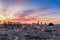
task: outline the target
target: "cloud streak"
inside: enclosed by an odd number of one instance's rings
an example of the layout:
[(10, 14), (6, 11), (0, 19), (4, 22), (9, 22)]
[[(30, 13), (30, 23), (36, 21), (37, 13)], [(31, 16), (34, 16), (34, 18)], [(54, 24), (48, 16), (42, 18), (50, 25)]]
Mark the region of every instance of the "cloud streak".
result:
[[(34, 1), (34, 0), (32, 1), (32, 0), (0, 0), (0, 14), (2, 16), (3, 14), (6, 14), (7, 17), (10, 17), (8, 18), (9, 21), (13, 20), (12, 21), (18, 21), (18, 22), (31, 22), (32, 23), (33, 21), (38, 21), (39, 20), (40, 22), (43, 21), (43, 22), (47, 22), (48, 24), (49, 22), (53, 22), (53, 23), (59, 23), (60, 21), (59, 20), (60, 20), (60, 13), (59, 10), (60, 10), (59, 4), (58, 4), (58, 1), (56, 0), (56, 1), (51, 1), (51, 0), (42, 0), (42, 1), (41, 0), (36, 0)], [(41, 5), (41, 4), (43, 4)], [(50, 1), (50, 2), (49, 2)], [(57, 1), (57, 2), (56, 1)], [(55, 3), (55, 4), (54, 4)], [(49, 5), (50, 4), (50, 5)], [(4, 10), (5, 10), (5, 11)], [(3, 17), (2, 18), (3, 18)], [(59, 21), (59, 22), (58, 22)]]

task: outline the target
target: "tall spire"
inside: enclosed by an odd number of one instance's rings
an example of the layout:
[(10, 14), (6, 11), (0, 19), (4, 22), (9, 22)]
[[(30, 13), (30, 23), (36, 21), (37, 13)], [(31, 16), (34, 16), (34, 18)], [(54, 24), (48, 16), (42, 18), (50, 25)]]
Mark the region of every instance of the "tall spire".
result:
[(48, 25), (46, 23), (43, 25)]
[(41, 21), (41, 25), (44, 25), (42, 23)]
[(39, 21), (37, 23), (39, 26)]
[(41, 26), (43, 26), (43, 23), (41, 21)]

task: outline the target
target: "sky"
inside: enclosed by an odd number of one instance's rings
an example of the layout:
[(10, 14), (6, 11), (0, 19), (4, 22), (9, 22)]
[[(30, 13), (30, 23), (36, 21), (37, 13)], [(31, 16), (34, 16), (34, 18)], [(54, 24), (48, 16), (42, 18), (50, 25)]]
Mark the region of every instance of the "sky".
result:
[(37, 23), (37, 21), (39, 21), (45, 23), (50, 23), (51, 22), (55, 24), (60, 24), (60, 0), (0, 0), (0, 20), (2, 21), (3, 20), (4, 21), (5, 20), (13, 22), (17, 22), (26, 23)]

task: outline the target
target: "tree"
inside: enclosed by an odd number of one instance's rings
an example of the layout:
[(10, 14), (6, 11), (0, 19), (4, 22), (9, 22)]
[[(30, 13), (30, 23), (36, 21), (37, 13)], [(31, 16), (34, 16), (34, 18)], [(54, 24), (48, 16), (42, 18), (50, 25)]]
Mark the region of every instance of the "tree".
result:
[(49, 26), (54, 26), (54, 24), (53, 23), (49, 23)]

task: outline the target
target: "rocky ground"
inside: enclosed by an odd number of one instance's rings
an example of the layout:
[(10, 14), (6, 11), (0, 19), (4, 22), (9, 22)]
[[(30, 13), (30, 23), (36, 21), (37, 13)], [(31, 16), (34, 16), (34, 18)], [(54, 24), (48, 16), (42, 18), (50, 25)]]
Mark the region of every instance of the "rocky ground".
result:
[[(58, 38), (59, 35), (54, 34), (54, 32), (49, 32), (49, 31), (40, 31), (41, 30), (35, 29), (35, 28), (28, 28), (28, 27), (27, 28), (23, 28), (23, 29), (22, 28), (17, 28), (17, 29), (6, 29), (6, 28), (0, 28), (0, 40), (57, 40), (57, 39), (60, 40), (60, 38)], [(55, 29), (56, 30), (56, 28)], [(55, 36), (54, 35), (55, 35)], [(54, 37), (53, 36), (54, 36)]]

